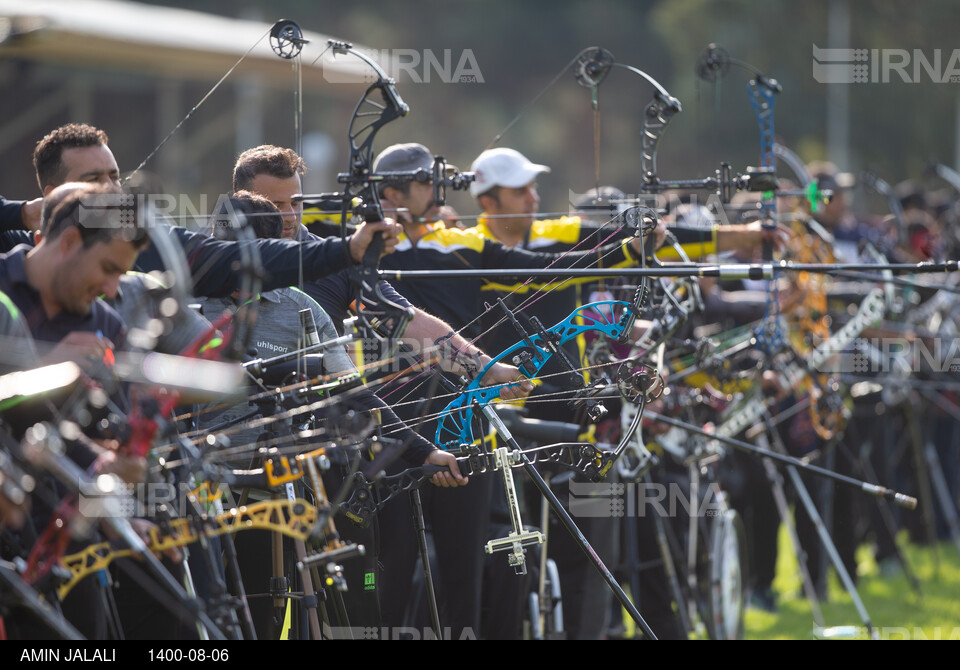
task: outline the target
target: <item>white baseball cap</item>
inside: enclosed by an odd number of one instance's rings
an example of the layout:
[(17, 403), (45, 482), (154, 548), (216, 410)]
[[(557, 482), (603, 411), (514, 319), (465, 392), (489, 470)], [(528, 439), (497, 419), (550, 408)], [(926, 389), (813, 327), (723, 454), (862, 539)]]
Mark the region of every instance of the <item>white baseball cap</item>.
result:
[(497, 185), (509, 188), (518, 188), (526, 185), (533, 181), (539, 174), (551, 172), (548, 166), (533, 163), (516, 150), (508, 148), (496, 148), (482, 152), (473, 163), (470, 170), (475, 174), (475, 179), (470, 185), (470, 194), (476, 197), (488, 191)]

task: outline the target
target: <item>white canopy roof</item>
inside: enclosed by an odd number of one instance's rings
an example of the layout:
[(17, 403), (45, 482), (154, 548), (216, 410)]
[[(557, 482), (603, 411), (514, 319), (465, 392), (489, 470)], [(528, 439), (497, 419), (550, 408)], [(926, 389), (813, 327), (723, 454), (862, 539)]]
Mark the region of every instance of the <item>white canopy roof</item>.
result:
[[(245, 55), (236, 73), (264, 75), (264, 83), (288, 86), (292, 63), (275, 53), (270, 45), (269, 30), (274, 23), (229, 18), (191, 11), (116, 0), (0, 0), (0, 57), (13, 56), (35, 60), (189, 79), (218, 80)], [(300, 27), (307, 42), (301, 54), (303, 85), (355, 82), (362, 83), (365, 65), (354, 57), (334, 56), (328, 45), (329, 37)]]

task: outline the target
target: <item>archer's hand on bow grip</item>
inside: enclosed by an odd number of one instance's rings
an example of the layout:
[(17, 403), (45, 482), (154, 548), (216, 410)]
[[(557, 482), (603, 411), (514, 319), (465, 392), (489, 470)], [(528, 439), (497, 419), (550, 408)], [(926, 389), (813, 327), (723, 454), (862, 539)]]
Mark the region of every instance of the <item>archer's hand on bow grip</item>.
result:
[(368, 222), (361, 224), (350, 238), (348, 245), (350, 256), (355, 263), (362, 264), (369, 267), (376, 267), (381, 257), (393, 252), (399, 240), (400, 225), (391, 220)]
[(362, 265), (376, 267), (383, 252), (385, 245), (382, 232), (377, 231), (373, 233), (372, 238), (363, 255)]
[(487, 370), (480, 381), (481, 386), (498, 385), (500, 390), (499, 397), (503, 400), (520, 400), (526, 398), (534, 388), (533, 382), (526, 378), (517, 367), (499, 362), (495, 362), (487, 367)]
[(380, 259), (385, 245), (382, 232), (378, 230), (373, 232), (369, 243), (364, 249), (361, 260), (358, 266), (354, 269), (355, 275), (362, 290), (371, 291), (376, 292), (376, 288), (379, 280), (378, 268)]
[(474, 406), (482, 407), (493, 402), (500, 397), (504, 389), (520, 383), (517, 381), (495, 385), (469, 388), (453, 401), (448, 404), (439, 418), (437, 431), (434, 442), (445, 451), (463, 444), (470, 444), (473, 440), (472, 426), (474, 414)]

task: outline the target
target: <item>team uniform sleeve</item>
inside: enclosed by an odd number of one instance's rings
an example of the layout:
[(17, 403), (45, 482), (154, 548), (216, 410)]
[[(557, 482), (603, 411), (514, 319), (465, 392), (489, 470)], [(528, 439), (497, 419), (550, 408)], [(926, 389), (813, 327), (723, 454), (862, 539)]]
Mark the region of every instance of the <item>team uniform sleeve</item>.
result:
[(570, 286), (598, 281), (598, 277), (587, 276), (572, 278), (560, 278), (555, 282), (529, 282), (523, 277), (522, 269), (554, 268), (558, 270), (569, 269), (635, 267), (641, 262), (630, 245), (631, 238), (625, 238), (592, 250), (554, 253), (533, 252), (521, 249), (509, 248), (499, 243), (487, 240), (484, 245), (481, 258), (482, 267), (488, 269), (497, 269), (506, 268), (519, 270), (513, 284), (510, 279), (485, 282), (484, 289), (508, 292), (512, 292), (525, 285), (528, 290), (550, 290), (561, 285)]
[[(667, 230), (674, 235), (687, 257), (692, 258), (700, 258), (717, 253), (717, 225), (710, 228), (699, 227), (695, 228), (680, 226), (668, 226)], [(684, 260), (674, 247), (663, 247), (655, 252), (657, 259), (663, 261), (680, 261)]]
[[(350, 316), (354, 309), (354, 294), (348, 269), (344, 270), (333, 275), (303, 284), (303, 291), (317, 302), (320, 306), (330, 317), (338, 334), (343, 334), (343, 321)], [(408, 307), (412, 304), (397, 292), (395, 288), (382, 279), (379, 283), (380, 290), (387, 299), (404, 307)], [(365, 302), (373, 299), (365, 291), (361, 299)]]
[[(298, 285), (301, 280), (309, 281), (341, 271), (352, 263), (343, 241), (339, 239), (312, 239), (301, 243), (279, 239), (258, 239), (253, 242), (258, 249), (264, 273), (262, 291)], [(226, 297), (236, 290), (241, 281), (243, 256), (241, 243), (224, 241), (180, 227), (172, 226), (158, 229), (174, 237), (184, 250), (192, 277), (194, 294), (212, 297)], [(138, 258), (136, 268), (146, 272), (163, 269), (163, 261), (152, 243)]]
[(0, 230), (23, 230), (21, 209), (25, 201), (18, 201), (8, 200), (0, 195)]

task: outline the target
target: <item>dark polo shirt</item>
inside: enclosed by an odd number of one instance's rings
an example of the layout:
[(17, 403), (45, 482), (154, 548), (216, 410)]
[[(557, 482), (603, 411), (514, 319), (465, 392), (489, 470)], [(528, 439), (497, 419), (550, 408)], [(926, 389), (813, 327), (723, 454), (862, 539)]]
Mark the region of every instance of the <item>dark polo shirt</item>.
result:
[(26, 245), (19, 245), (8, 253), (0, 255), (0, 288), (16, 305), (22, 313), (30, 331), (36, 341), (55, 343), (59, 342), (69, 333), (74, 331), (89, 332), (100, 332), (117, 346), (123, 338), (125, 328), (122, 320), (117, 312), (100, 299), (94, 301), (89, 312), (84, 315), (70, 314), (62, 312), (51, 318), (47, 316), (38, 291), (28, 283), (25, 271), (24, 262), (26, 253), (32, 248)]

